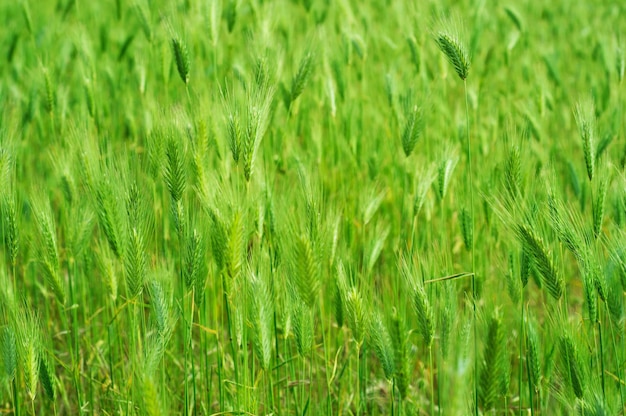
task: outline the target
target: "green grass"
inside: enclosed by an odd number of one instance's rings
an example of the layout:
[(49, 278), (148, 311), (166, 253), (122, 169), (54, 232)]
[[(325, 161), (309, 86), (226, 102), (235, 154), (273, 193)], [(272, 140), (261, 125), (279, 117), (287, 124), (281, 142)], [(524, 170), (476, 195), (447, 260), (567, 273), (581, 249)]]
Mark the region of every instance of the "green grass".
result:
[(477, 1), (405, 1), (251, 0), (98, 2), (24, 0), (0, 3), (0, 250), (0, 413), (16, 415), (467, 415), (623, 415), (626, 411), (626, 342), (624, 304), (626, 285), (626, 154), (624, 118), (624, 7), (619, 3), (558, 1), (495, 5)]

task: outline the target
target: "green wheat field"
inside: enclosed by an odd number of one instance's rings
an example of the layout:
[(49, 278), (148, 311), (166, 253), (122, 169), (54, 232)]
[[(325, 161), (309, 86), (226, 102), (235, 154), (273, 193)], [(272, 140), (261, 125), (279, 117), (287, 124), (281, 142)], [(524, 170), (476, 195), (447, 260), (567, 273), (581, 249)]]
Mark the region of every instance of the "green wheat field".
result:
[(18, 0), (0, 3), (0, 415), (394, 415), (624, 415), (626, 411), (626, 119), (626, 4), (618, 1), (356, 0)]

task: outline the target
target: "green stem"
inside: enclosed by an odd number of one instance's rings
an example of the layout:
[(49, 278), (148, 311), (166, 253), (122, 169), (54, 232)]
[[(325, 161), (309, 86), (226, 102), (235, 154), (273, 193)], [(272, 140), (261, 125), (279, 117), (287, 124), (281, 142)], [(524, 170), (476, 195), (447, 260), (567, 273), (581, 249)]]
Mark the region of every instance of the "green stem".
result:
[[(623, 393), (623, 387), (624, 379), (622, 375), (622, 366), (618, 364), (617, 369), (618, 383), (617, 383), (620, 394), (621, 406), (622, 410), (626, 408), (626, 404)], [(615, 334), (613, 329), (613, 325), (610, 325), (611, 333), (612, 346), (614, 351), (615, 357), (618, 363), (622, 363), (623, 361), (618, 353), (618, 351), (615, 340)], [(605, 302), (605, 306), (608, 310), (608, 306)]]
[[(522, 416), (522, 377), (522, 371), (523, 373), (522, 364), (523, 354), (524, 332), (524, 301), (523, 296), (524, 292), (522, 287), (520, 303), (521, 309), (520, 330), (519, 353), (519, 360), (518, 383), (519, 411), (519, 415)], [(527, 371), (529, 383), (529, 391), (533, 389), (530, 385), (530, 376)], [(532, 400), (531, 398), (531, 410), (532, 408)], [(532, 393), (530, 393), (530, 394), (532, 399)]]
[[(601, 383), (603, 399), (606, 404), (605, 378), (605, 373), (604, 352), (603, 339), (602, 330), (601, 315), (597, 323), (598, 334), (600, 351), (599, 350), (600, 355), (601, 379)], [(600, 314), (602, 310), (601, 308)]]
[(357, 354), (357, 387), (356, 392), (357, 390), (356, 399), (356, 416), (358, 416), (361, 414), (360, 411), (361, 410), (360, 405), (361, 401), (360, 374), (360, 355), (361, 345), (357, 343), (357, 348), (356, 346)]
[(466, 113), (467, 157), (468, 157), (468, 172), (467, 179), (470, 196), (470, 209), (471, 217), (470, 228), (472, 237), (471, 254), (472, 289), (473, 305), (473, 319), (474, 351), (474, 412), (475, 416), (479, 415), (478, 400), (478, 356), (477, 333), (476, 310), (475, 254), (474, 217), (474, 199), (473, 180), (472, 167), (471, 150), (470, 131), (469, 108), (468, 99), (467, 82), (464, 78), (465, 105)]
[(17, 368), (13, 379), (11, 388), (13, 397), (14, 415), (16, 416), (20, 416), (21, 412), (20, 405), (18, 388), (17, 387), (17, 380), (19, 375), (18, 370)]
[(434, 416), (434, 404), (435, 398), (434, 391), (435, 393), (434, 380), (434, 372), (435, 370), (433, 364), (433, 360), (432, 343), (430, 347), (429, 345), (429, 359), (431, 382), (431, 393), (430, 408), (430, 412), (431, 416)]

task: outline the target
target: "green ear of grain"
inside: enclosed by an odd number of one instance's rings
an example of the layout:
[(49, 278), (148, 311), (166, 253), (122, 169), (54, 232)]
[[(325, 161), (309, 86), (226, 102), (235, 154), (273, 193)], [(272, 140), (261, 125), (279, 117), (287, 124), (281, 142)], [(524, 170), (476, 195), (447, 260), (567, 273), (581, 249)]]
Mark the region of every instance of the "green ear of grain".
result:
[(616, 58), (615, 65), (619, 83), (621, 84), (624, 78), (626, 70), (626, 56), (623, 46), (619, 45), (616, 49)]
[(577, 103), (574, 114), (582, 141), (584, 158), (589, 180), (592, 180), (595, 172), (596, 150), (595, 144), (596, 136), (595, 105), (591, 99), (587, 99)]
[(532, 323), (528, 322), (526, 330), (526, 339), (527, 347), (526, 356), (528, 364), (528, 374), (532, 387), (537, 391), (539, 390), (542, 376), (541, 355), (541, 349), (537, 333), (535, 327)]
[(230, 278), (235, 280), (239, 278), (241, 270), (243, 264), (244, 248), (245, 223), (243, 215), (240, 211), (236, 211), (233, 215), (225, 246), (225, 255), (224, 259), (227, 273)]
[(56, 228), (50, 207), (48, 202), (35, 201), (33, 208), (40, 244), (38, 251), (38, 259), (43, 269), (46, 282), (60, 303), (64, 305), (66, 296), (65, 285), (60, 273), (60, 262), (57, 243), (57, 235)]
[(175, 321), (170, 293), (168, 293), (167, 286), (163, 284), (159, 279), (152, 278), (147, 286), (150, 297), (150, 302), (153, 320), (156, 326), (156, 330), (158, 337), (156, 341), (160, 347), (164, 348), (171, 336), (174, 327)]
[(508, 260), (508, 269), (505, 274), (507, 289), (507, 291), (513, 303), (517, 305), (521, 297), (522, 291), (522, 281), (518, 278), (518, 274), (516, 272), (516, 268), (515, 261), (513, 253), (509, 253)]
[(604, 218), (605, 208), (605, 204), (608, 187), (608, 180), (605, 175), (600, 181), (592, 203), (593, 229), (594, 235), (597, 240), (600, 236), (602, 231), (602, 226)]
[(20, 374), (22, 374), (28, 398), (33, 402), (36, 398), (40, 367), (41, 343), (40, 325), (36, 317), (32, 312), (20, 310), (17, 314), (15, 323), (16, 327), (15, 331), (17, 335), (17, 348), (20, 367)]
[(460, 214), (460, 222), (463, 240), (467, 250), (472, 250), (474, 237), (473, 235), (473, 231), (471, 214), (467, 207), (462, 207)]
[(175, 37), (171, 39), (172, 48), (178, 72), (181, 79), (185, 84), (189, 83), (190, 64), (190, 60), (189, 53), (187, 47), (185, 43), (180, 37)]
[(164, 411), (164, 407), (162, 403), (161, 395), (158, 387), (158, 383), (155, 379), (155, 376), (150, 372), (143, 372), (140, 377), (141, 383), (141, 393), (143, 409), (148, 416), (160, 416), (168, 413)]
[(301, 357), (305, 357), (309, 356), (312, 349), (314, 336), (314, 322), (313, 313), (304, 302), (302, 302), (296, 297), (292, 302), (292, 314), (293, 326), (297, 349), (298, 353)]
[(17, 342), (14, 330), (11, 327), (7, 326), (0, 329), (0, 344), (2, 355), (4, 374), (9, 382), (12, 382), (16, 375), (17, 365)]
[(569, 388), (571, 388), (573, 392), (578, 399), (582, 399), (584, 395), (586, 383), (586, 378), (579, 350), (575, 342), (570, 335), (566, 334), (560, 337), (559, 342), (562, 370)]
[(411, 56), (411, 60), (415, 68), (415, 72), (418, 73), (420, 72), (421, 60), (419, 47), (416, 40), (414, 35), (409, 35), (406, 39), (408, 44)]
[(417, 316), (418, 329), (427, 347), (431, 346), (434, 336), (434, 316), (430, 301), (426, 292), (423, 284), (414, 274), (414, 270), (408, 260), (404, 259), (401, 264), (401, 272), (405, 280), (411, 291), (412, 304)]
[(115, 267), (115, 263), (112, 254), (111, 254), (108, 246), (104, 245), (98, 245), (95, 251), (97, 253), (96, 262), (101, 275), (104, 281), (104, 285), (107, 290), (109, 298), (114, 302), (116, 301), (118, 293), (118, 274)]
[(309, 49), (304, 54), (300, 61), (297, 71), (292, 80), (289, 99), (289, 107), (301, 95), (312, 74), (314, 63), (314, 55), (313, 51)]
[(505, 161), (504, 172), (505, 187), (511, 199), (515, 200), (521, 194), (521, 157), (520, 148), (517, 146), (513, 146), (510, 150)]
[(306, 234), (302, 234), (296, 237), (295, 246), (293, 250), (292, 267), (293, 278), (298, 293), (303, 302), (310, 308), (313, 308), (317, 301), (321, 286), (319, 261), (317, 257), (312, 243)]
[(409, 332), (402, 317), (394, 310), (391, 320), (391, 338), (394, 350), (395, 371), (394, 380), (401, 398), (404, 399), (407, 397), (411, 374), (410, 367), (410, 360), (409, 355), (410, 345), (408, 336)]
[(258, 69), (264, 73), (257, 73), (256, 85), (253, 87), (253, 91), (248, 94), (247, 121), (245, 132), (242, 142), (241, 151), (244, 167), (244, 174), (247, 181), (249, 181), (251, 177), (253, 169), (253, 164), (259, 147), (269, 125), (270, 112), (275, 90), (269, 84), (269, 76), (265, 69)]
[(146, 38), (151, 43), (153, 39), (153, 33), (150, 21), (151, 19), (149, 13), (149, 9), (140, 5), (140, 4), (136, 3), (133, 8), (134, 8), (142, 30)]
[(423, 127), (423, 120), (422, 109), (415, 105), (405, 111), (406, 123), (402, 135), (402, 144), (404, 152), (407, 157), (412, 153), (422, 133)]
[(619, 272), (614, 261), (611, 261), (607, 269), (607, 283), (608, 291), (607, 304), (609, 308), (611, 322), (615, 325), (619, 325), (619, 323), (623, 321), (624, 313), (624, 305), (623, 288), (619, 276)]
[(504, 9), (505, 12), (509, 18), (513, 23), (518, 30), (520, 32), (524, 32), (524, 24), (523, 20), (521, 16), (517, 10), (511, 6), (505, 6)]
[(274, 318), (273, 301), (268, 286), (261, 276), (255, 276), (251, 271), (249, 274), (249, 291), (248, 296), (251, 306), (250, 317), (252, 324), (252, 339), (253, 349), (262, 369), (267, 371), (270, 367), (272, 355), (273, 326)]
[(125, 274), (127, 289), (127, 294), (129, 299), (136, 299), (142, 292), (145, 279), (146, 269), (146, 259), (144, 238), (141, 232), (138, 228), (134, 227), (129, 231), (127, 255), (125, 257)]
[(369, 335), (371, 344), (377, 357), (381, 363), (386, 380), (391, 380), (395, 374), (395, 363), (394, 350), (391, 338), (386, 326), (383, 321), (380, 313), (376, 313), (370, 323)]
[(467, 48), (461, 43), (458, 35), (452, 27), (450, 30), (446, 29), (440, 31), (435, 34), (435, 40), (438, 47), (443, 52), (449, 63), (453, 66), (455, 71), (461, 80), (466, 80), (469, 73), (470, 65), (470, 58)]
[(11, 196), (5, 196), (0, 202), (0, 212), (2, 216), (2, 220), (4, 223), (5, 242), (9, 256), (9, 261), (12, 267), (15, 267), (17, 263), (17, 259), (20, 243), (20, 231), (15, 199)]
[(502, 319), (499, 312), (496, 311), (493, 316), (489, 319), (488, 330), (483, 357), (483, 363), (481, 367), (479, 387), (479, 395), (484, 409), (488, 410), (494, 407), (498, 398), (508, 385), (509, 369), (509, 363), (505, 330), (502, 324)]
[(231, 33), (234, 29), (237, 17), (239, 0), (226, 0), (226, 3), (224, 7), (223, 15), (226, 21), (227, 25), (228, 32)]
[(170, 135), (167, 140), (166, 153), (167, 162), (165, 166), (164, 177), (165, 183), (172, 199), (175, 203), (182, 200), (186, 187), (185, 153), (180, 139)]
[(536, 269), (539, 273), (543, 283), (551, 296), (556, 300), (560, 299), (565, 288), (564, 278), (558, 273), (558, 269), (555, 266), (551, 255), (542, 239), (536, 234), (532, 227), (520, 223), (515, 230), (519, 240), (523, 244), (528, 255), (531, 257)]
[(197, 229), (194, 229), (187, 240), (185, 257), (183, 274), (186, 287), (189, 289), (193, 288), (197, 290), (201, 288), (201, 279), (203, 279), (206, 272), (206, 266), (204, 254), (205, 252), (205, 241), (203, 237)]
[(55, 91), (50, 75), (48, 68), (43, 68), (44, 83), (45, 91), (45, 108), (48, 113), (51, 114), (54, 112), (56, 100), (56, 96)]
[(228, 242), (228, 237), (225, 224), (220, 215), (215, 210), (209, 210), (209, 216), (211, 220), (211, 230), (210, 234), (211, 244), (211, 250), (215, 261), (220, 272), (226, 267), (226, 254)]
[(359, 347), (363, 345), (369, 324), (369, 312), (366, 304), (359, 290), (349, 282), (343, 264), (340, 263), (337, 268), (339, 286), (343, 305), (344, 305), (345, 315), (347, 324), (351, 331), (353, 340)]
[(100, 226), (104, 233), (111, 249), (118, 259), (123, 259), (126, 239), (126, 222), (121, 210), (121, 206), (123, 206), (123, 199), (119, 191), (115, 186), (111, 178), (105, 174), (98, 183), (95, 191), (96, 201), (96, 205)]
[(437, 185), (437, 195), (441, 201), (443, 200), (447, 192), (453, 172), (458, 162), (458, 156), (456, 152), (457, 151), (449, 150), (444, 152), (444, 156), (439, 165), (438, 170), (436, 185)]
[(56, 396), (55, 391), (55, 385), (54, 370), (43, 352), (39, 362), (39, 379), (47, 398), (52, 401), (54, 401)]
[(440, 298), (438, 320), (438, 325), (440, 338), (439, 341), (442, 356), (445, 360), (449, 355), (451, 346), (455, 337), (453, 331), (456, 325), (455, 319), (457, 314), (456, 301), (456, 293), (452, 284), (444, 284), (442, 291), (440, 293)]

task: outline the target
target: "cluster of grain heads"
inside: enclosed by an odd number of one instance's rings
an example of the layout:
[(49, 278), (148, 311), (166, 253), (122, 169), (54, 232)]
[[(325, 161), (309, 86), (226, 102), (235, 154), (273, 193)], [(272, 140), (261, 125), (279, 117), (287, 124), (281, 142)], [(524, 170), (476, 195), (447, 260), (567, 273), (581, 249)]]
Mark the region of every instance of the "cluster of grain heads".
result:
[(574, 113), (583, 145), (583, 153), (588, 177), (590, 181), (593, 179), (595, 171), (596, 155), (596, 118), (594, 102), (588, 98), (588, 99), (579, 101), (576, 106)]
[(237, 163), (242, 159), (245, 179), (249, 181), (253, 173), (254, 161), (262, 140), (268, 128), (275, 91), (273, 83), (273, 75), (268, 67), (267, 59), (259, 59), (254, 70), (254, 78), (249, 81), (243, 80), (245, 93), (238, 93), (234, 87), (226, 88), (221, 91), (227, 134), (228, 143), (233, 159)]
[(507, 336), (506, 331), (502, 322), (502, 317), (499, 310), (495, 310), (490, 318), (488, 319), (487, 332), (480, 373), (479, 392), (479, 397), (482, 405), (485, 410), (491, 410), (496, 404), (498, 398), (507, 395), (510, 381), (510, 364), (507, 345)]
[(56, 228), (50, 205), (48, 201), (35, 200), (33, 203), (33, 211), (38, 233), (38, 243), (37, 258), (43, 269), (44, 275), (46, 279), (46, 283), (52, 291), (60, 304), (65, 304), (66, 294), (65, 283), (62, 278), (60, 268), (59, 252), (58, 252)]

